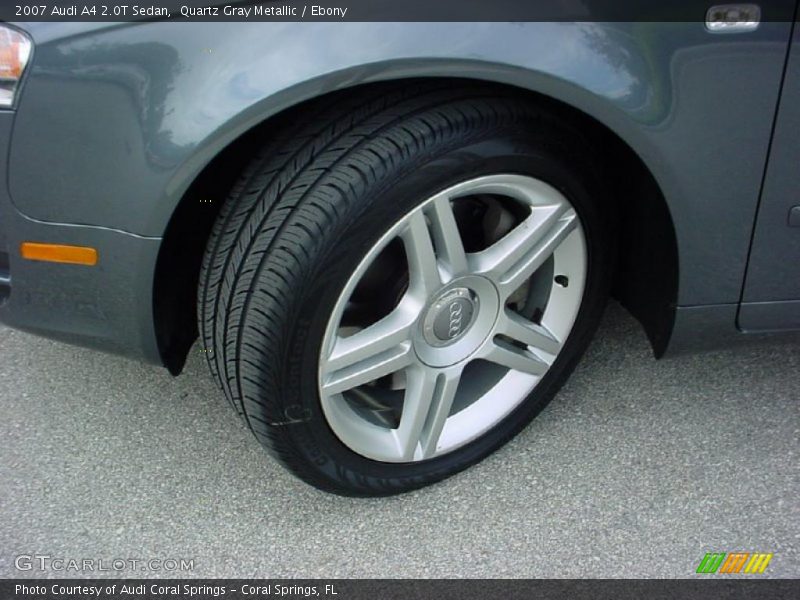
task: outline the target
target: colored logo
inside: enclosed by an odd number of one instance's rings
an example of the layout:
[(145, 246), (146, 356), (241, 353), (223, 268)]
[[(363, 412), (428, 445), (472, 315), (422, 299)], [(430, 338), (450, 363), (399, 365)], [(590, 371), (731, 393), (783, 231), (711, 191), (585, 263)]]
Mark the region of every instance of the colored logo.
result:
[(757, 574), (764, 573), (773, 556), (773, 553), (756, 553), (735, 552), (731, 553), (706, 553), (696, 570), (697, 573), (708, 574), (720, 573), (735, 574), (741, 573), (752, 574)]

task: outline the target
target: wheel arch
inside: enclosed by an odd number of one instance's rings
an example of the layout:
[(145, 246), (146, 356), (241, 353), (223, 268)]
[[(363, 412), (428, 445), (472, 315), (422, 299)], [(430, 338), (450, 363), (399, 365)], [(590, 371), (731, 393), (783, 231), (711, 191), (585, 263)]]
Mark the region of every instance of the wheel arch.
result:
[(206, 241), (226, 194), (249, 157), (265, 137), (288, 120), (300, 117), (310, 103), (335, 101), (336, 95), (356, 93), (363, 87), (391, 80), (441, 78), (480, 81), (513, 91), (531, 102), (544, 104), (564, 118), (578, 122), (587, 132), (609, 178), (613, 195), (620, 207), (619, 257), (613, 289), (615, 295), (642, 324), (657, 357), (664, 353), (671, 333), (678, 294), (678, 248), (671, 212), (653, 166), (658, 164), (658, 153), (628, 115), (606, 99), (572, 83), (544, 74), (501, 65), (459, 60), (442, 62), (415, 61), (413, 65), (395, 61), (385, 64), (349, 69), (296, 85), (253, 105), (226, 122), (198, 146), (192, 157), (177, 171), (170, 185), (178, 200), (168, 217), (154, 274), (153, 299), (154, 323), (161, 360), (174, 375), (180, 372), (196, 335), (195, 296), (199, 272)]

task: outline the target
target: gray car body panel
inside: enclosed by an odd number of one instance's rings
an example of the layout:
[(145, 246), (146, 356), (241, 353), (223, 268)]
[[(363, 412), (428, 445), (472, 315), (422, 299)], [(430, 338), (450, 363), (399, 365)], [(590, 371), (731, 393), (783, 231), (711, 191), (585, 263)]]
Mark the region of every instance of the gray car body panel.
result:
[[(14, 209), (8, 198), (4, 171), (0, 171), (0, 252), (8, 251), (11, 276), (11, 295), (5, 298), (0, 287), (0, 320), (17, 328), (66, 342), (91, 347), (158, 364), (161, 360), (154, 333), (152, 305), (149, 301), (153, 284), (153, 266), (158, 255), (160, 238), (145, 238), (98, 227), (43, 223), (24, 216)], [(97, 267), (90, 267), (23, 260), (15, 250), (23, 240), (96, 247), (100, 257)], [(13, 115), (7, 111), (0, 111), (0, 139), (8, 139)], [(4, 144), (0, 148), (0, 161), (5, 164), (6, 150)]]
[(789, 328), (800, 329), (800, 226), (790, 226), (790, 212), (800, 204), (800, 28), (795, 28), (781, 96), (757, 220), (739, 317), (739, 326), (746, 331), (777, 330)]
[[(735, 322), (792, 24), (787, 22), (764, 22), (754, 33), (714, 36), (700, 23), (201, 23), (155, 22), (109, 26), (41, 23), (21, 24), (37, 44), (14, 120), (8, 162), (8, 196), (0, 194), (8, 249), (27, 238), (99, 246), (102, 269), (30, 263), (11, 254), (14, 293), (0, 312), (0, 318), (22, 328), (158, 362), (150, 303), (157, 249), (176, 206), (198, 174), (227, 145), (260, 122), (309, 98), (368, 82), (411, 77), (464, 77), (505, 83), (553, 97), (580, 110), (607, 126), (628, 144), (652, 172), (667, 201), (679, 244), (679, 287), (675, 339), (686, 345), (681, 323), (694, 324), (687, 307), (705, 306), (719, 316), (717, 330), (736, 331)], [(68, 295), (38, 310), (15, 291), (38, 281), (93, 299), (94, 317), (83, 316)], [(764, 4), (792, 5), (788, 0)]]

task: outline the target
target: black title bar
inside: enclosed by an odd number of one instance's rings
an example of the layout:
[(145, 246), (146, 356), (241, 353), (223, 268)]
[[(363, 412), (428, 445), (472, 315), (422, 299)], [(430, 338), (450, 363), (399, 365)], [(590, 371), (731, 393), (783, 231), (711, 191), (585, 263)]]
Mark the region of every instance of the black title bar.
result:
[(534, 598), (569, 598), (575, 600), (621, 600), (646, 598), (650, 600), (685, 600), (717, 598), (728, 600), (751, 600), (755, 599), (786, 600), (800, 597), (800, 580), (723, 579), (713, 576), (706, 579), (684, 580), (188, 580), (78, 579), (56, 580), (0, 580), (0, 597), (6, 600), (86, 600), (262, 600), (279, 598), (286, 600), (316, 598), (328, 600), (400, 600), (417, 599), (454, 600), (489, 599), (520, 600)]
[[(0, 21), (44, 21), (109, 22), (175, 19), (190, 21), (248, 21), (257, 22), (280, 21), (438, 22), (533, 21), (670, 21), (694, 22), (704, 21), (711, 4), (725, 4), (711, 0), (343, 0), (285, 1), (155, 0), (1, 0), (0, 5)], [(759, 2), (762, 21), (792, 21), (795, 4), (794, 0), (763, 0)]]

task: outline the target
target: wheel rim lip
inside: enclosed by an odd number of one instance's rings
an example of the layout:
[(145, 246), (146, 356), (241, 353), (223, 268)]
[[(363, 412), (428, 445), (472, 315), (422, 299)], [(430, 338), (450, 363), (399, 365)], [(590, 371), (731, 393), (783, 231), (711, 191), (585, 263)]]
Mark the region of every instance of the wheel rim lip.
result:
[[(524, 194), (514, 194), (515, 186), (531, 184), (546, 196), (557, 199), (574, 211), (574, 206), (561, 192), (540, 179), (527, 175), (503, 173), (474, 178), (455, 185), (433, 195), (401, 217), (367, 252), (341, 291), (327, 324), (322, 342), (317, 376), (321, 405), (328, 424), (341, 442), (356, 453), (373, 460), (392, 463), (417, 462), (416, 458), (410, 461), (397, 458), (388, 448), (392, 443), (390, 439), (393, 430), (375, 425), (365, 420), (348, 406), (341, 393), (327, 394), (323, 388), (324, 366), (333, 344), (347, 302), (369, 266), (390, 241), (399, 236), (415, 213), (423, 211), (438, 198), (445, 196), (451, 199), (481, 193), (495, 193), (528, 202)], [(449, 453), (477, 439), (498, 424), (527, 398), (543, 377), (512, 370), (508, 371), (493, 387), (469, 406), (448, 417), (432, 458)], [(572, 275), (568, 293), (563, 290), (553, 299), (553, 293), (558, 286), (551, 282), (551, 298), (540, 321), (559, 331), (562, 340), (566, 341), (579, 311), (585, 285), (588, 261), (585, 235), (578, 217), (576, 229), (551, 252), (555, 262), (572, 262)], [(417, 311), (412, 347), (420, 363), (408, 368), (425, 368), (429, 366), (419, 354), (418, 338), (422, 338), (422, 325), (427, 303), (404, 298), (399, 308), (412, 312)], [(453, 364), (470, 362), (492, 335), (491, 327), (480, 344), (453, 363), (433, 366), (441, 368)], [(493, 322), (506, 310), (498, 298)], [(447, 287), (464, 278), (483, 277), (479, 275), (468, 275), (448, 282)], [(457, 346), (470, 332), (466, 333), (452, 345)]]

